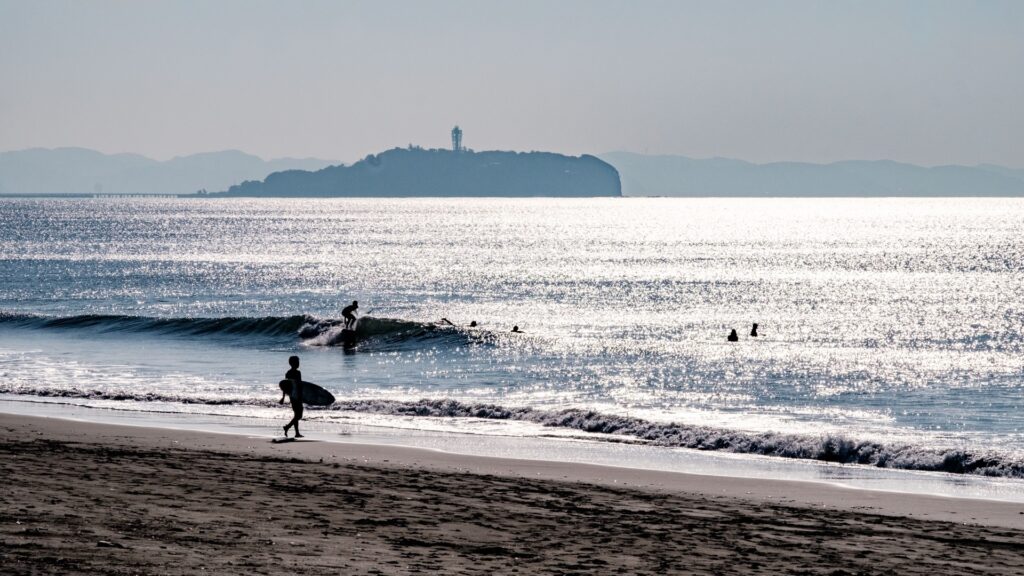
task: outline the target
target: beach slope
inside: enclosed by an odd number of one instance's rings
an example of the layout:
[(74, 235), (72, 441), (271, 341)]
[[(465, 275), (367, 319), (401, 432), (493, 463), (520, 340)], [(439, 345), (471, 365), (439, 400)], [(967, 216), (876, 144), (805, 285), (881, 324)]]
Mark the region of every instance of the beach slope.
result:
[[(874, 493), (805, 484), (726, 479), (586, 466), (475, 458), (392, 447), (314, 442), (271, 445), (267, 439), (85, 423), (2, 414), (0, 418), (0, 563), (5, 574), (422, 574), (929, 574), (1024, 574), (1022, 505)], [(833, 498), (836, 506), (815, 505), (821, 498)]]

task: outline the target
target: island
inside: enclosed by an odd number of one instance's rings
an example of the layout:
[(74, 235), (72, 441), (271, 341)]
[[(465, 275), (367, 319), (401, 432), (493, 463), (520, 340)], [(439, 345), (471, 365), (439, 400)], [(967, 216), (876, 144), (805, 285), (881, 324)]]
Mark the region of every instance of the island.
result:
[(618, 170), (596, 156), (584, 155), (576, 157), (547, 152), (473, 151), (466, 149), (427, 149), (411, 146), (373, 154), (349, 166), (335, 165), (315, 171), (291, 170), (272, 173), (262, 181), (248, 181), (232, 186), (224, 192), (210, 193), (207, 197), (227, 196), (235, 197), (621, 197), (621, 185)]

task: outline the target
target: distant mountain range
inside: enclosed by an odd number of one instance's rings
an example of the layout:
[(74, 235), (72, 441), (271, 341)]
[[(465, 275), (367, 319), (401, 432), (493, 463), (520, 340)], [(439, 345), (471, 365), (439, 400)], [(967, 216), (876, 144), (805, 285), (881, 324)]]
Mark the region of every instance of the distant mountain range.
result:
[(809, 197), (972, 196), (1024, 196), (1024, 170), (991, 165), (924, 167), (891, 161), (844, 161), (827, 164), (788, 162), (759, 164), (724, 158), (696, 159), (680, 156), (653, 156), (624, 152), (611, 152), (598, 156), (619, 169), (624, 196), (725, 197)]
[(295, 170), (271, 174), (263, 181), (248, 181), (232, 187), (222, 194), (230, 196), (282, 197), (583, 197), (621, 196), (620, 178), (614, 167), (594, 156), (584, 155), (577, 157), (548, 152), (474, 151), (453, 151), (445, 149), (396, 148), (368, 156), (350, 166), (332, 166), (316, 171)]
[(0, 194), (187, 194), (202, 189), (217, 191), (246, 180), (261, 179), (274, 172), (293, 169), (316, 170), (332, 164), (327, 160), (286, 158), (266, 161), (256, 156), (233, 150), (197, 154), (160, 161), (133, 154), (106, 154), (83, 148), (63, 148), (49, 149), (36, 148), (0, 153)]
[[(382, 196), (439, 195), (507, 196), (512, 195), (591, 196), (614, 195), (611, 173), (617, 169), (623, 196), (736, 197), (1018, 196), (1024, 196), (1024, 170), (993, 165), (924, 167), (891, 161), (844, 161), (827, 164), (784, 162), (760, 164), (725, 158), (697, 159), (680, 156), (654, 156), (620, 152), (574, 158), (552, 153), (471, 152), (455, 158), (443, 150), (397, 149), (378, 154), (346, 167), (337, 162), (311, 158), (266, 160), (238, 151), (210, 152), (160, 161), (133, 154), (106, 154), (82, 148), (33, 149), (0, 153), (0, 194), (190, 194), (202, 189), (212, 192), (228, 190), (232, 195), (359, 195)], [(331, 186), (344, 186), (345, 192), (330, 191)], [(589, 193), (582, 188), (588, 185), (596, 186)], [(551, 186), (569, 186), (562, 192)], [(303, 193), (293, 186), (306, 187)]]

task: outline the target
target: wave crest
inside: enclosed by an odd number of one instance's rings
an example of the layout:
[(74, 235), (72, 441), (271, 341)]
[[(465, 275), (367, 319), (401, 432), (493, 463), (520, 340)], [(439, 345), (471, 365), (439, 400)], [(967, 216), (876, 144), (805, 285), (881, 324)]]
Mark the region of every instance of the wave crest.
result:
[[(105, 334), (130, 333), (148, 333), (167, 336), (196, 336), (232, 338), (246, 338), (299, 339), (303, 344), (315, 346), (339, 346), (347, 343), (340, 337), (345, 321), (334, 319), (322, 319), (307, 315), (251, 317), (189, 317), (167, 318), (125, 315), (94, 314), (67, 316), (49, 316), (0, 312), (0, 324), (22, 328), (43, 329), (67, 329), (88, 330)], [(493, 342), (493, 337), (488, 333), (480, 331), (471, 332), (452, 327), (398, 319), (367, 317), (359, 318), (355, 330), (357, 343), (362, 347), (374, 350), (388, 350), (421, 346), (427, 344), (444, 347)]]
[(178, 335), (201, 336), (222, 334), (229, 335), (284, 336), (294, 334), (309, 318), (304, 315), (274, 317), (165, 318), (140, 316), (91, 314), (58, 317), (28, 314), (0, 313), (0, 323), (19, 327), (41, 329), (90, 329), (105, 333), (134, 333), (149, 332), (167, 335)]

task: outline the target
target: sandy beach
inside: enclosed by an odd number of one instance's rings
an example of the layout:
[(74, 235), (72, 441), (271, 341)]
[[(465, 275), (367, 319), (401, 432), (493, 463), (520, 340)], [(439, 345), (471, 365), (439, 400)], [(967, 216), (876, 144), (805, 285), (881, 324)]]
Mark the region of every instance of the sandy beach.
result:
[(1018, 574), (1024, 571), (1024, 505), (851, 490), (823, 484), (722, 478), (570, 464), (472, 457), (395, 447), (319, 442), (272, 444), (263, 438), (88, 423), (0, 414), (2, 489), (0, 493), (0, 560), (5, 574), (414, 574), (418, 573), (623, 574), (964, 574)]

